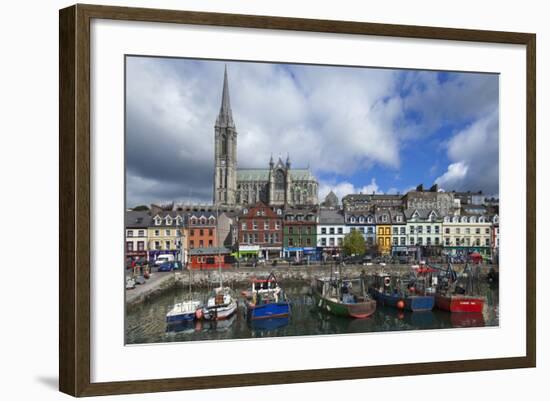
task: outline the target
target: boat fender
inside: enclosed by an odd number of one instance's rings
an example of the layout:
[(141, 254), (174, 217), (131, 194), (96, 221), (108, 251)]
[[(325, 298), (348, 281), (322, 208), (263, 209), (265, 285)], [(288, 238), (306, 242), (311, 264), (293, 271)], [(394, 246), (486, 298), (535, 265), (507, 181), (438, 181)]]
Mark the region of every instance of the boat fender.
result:
[(198, 308), (195, 313), (195, 316), (197, 320), (201, 320), (203, 317), (203, 312), (202, 308)]
[(390, 277), (385, 277), (384, 281), (384, 285), (387, 287), (390, 286), (391, 281)]

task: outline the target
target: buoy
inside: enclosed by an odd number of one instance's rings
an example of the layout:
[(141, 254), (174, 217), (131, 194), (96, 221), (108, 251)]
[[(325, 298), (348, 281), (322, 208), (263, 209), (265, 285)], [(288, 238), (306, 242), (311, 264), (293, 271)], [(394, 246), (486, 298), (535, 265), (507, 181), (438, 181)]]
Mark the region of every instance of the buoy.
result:
[(201, 308), (197, 309), (195, 313), (196, 319), (201, 320), (203, 317), (203, 312)]
[(412, 294), (413, 293), (416, 291), (415, 287), (410, 287), (409, 290)]
[(401, 310), (405, 308), (405, 302), (403, 300), (399, 300), (396, 305), (398, 309), (402, 309)]

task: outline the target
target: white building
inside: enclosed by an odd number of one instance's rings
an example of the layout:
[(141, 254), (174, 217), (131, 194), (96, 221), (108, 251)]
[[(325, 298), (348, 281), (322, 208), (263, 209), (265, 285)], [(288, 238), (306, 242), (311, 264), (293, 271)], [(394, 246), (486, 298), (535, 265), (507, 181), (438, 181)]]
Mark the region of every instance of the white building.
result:
[(323, 248), (323, 253), (327, 256), (340, 256), (344, 238), (349, 232), (349, 227), (346, 226), (344, 216), (341, 211), (332, 209), (321, 209), (319, 213), (319, 221), (317, 227), (317, 245), (319, 248)]

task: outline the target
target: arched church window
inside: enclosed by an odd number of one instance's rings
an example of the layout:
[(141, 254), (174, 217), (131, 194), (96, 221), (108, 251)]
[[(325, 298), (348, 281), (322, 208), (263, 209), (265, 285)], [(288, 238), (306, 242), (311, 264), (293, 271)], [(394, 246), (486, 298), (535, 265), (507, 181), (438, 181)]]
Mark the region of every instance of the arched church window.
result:
[(275, 174), (275, 189), (278, 190), (283, 190), (285, 189), (285, 185), (284, 174), (281, 170), (277, 170), (277, 171)]

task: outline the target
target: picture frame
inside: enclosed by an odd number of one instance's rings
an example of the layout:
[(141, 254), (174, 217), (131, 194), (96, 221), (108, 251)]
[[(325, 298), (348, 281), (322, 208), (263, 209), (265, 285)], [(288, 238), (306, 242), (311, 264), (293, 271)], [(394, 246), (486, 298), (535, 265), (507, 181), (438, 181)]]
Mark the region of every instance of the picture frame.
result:
[[(59, 16), (59, 123), (60, 127), (59, 252), (59, 391), (75, 396), (87, 396), (231, 387), (339, 380), (536, 367), (536, 88), (536, 35), (528, 33), (503, 32), (356, 22), (151, 9), (87, 5), (78, 4), (61, 10)], [(91, 345), (93, 341), (91, 330), (91, 219), (93, 208), (90, 183), (93, 172), (90, 159), (91, 147), (91, 47), (90, 26), (93, 19), (192, 25), (210, 27), (281, 30), (293, 33), (366, 35), (380, 37), (522, 45), (526, 50), (525, 68), (526, 72), (526, 186), (525, 299), (525, 356), (411, 363), (357, 367), (346, 367), (190, 377), (102, 382), (92, 382), (91, 377)]]

